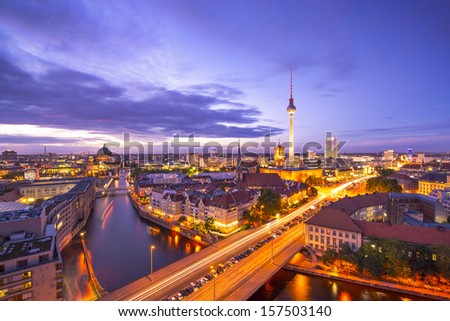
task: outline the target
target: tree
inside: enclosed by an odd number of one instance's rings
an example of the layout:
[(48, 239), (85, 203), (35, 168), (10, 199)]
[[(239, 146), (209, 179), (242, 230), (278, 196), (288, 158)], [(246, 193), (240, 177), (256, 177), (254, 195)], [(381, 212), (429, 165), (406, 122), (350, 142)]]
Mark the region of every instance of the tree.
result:
[(305, 183), (311, 186), (322, 186), (323, 184), (323, 178), (317, 177), (313, 175), (310, 175), (306, 178)]
[(366, 186), (366, 190), (369, 192), (390, 193), (388, 192), (402, 192), (402, 188), (398, 183), (396, 179), (389, 179), (385, 177), (375, 177), (373, 178), (369, 178), (367, 181)]
[(381, 241), (382, 251), (384, 258), (384, 264), (385, 272), (389, 275), (395, 277), (406, 277), (410, 275), (411, 270), (409, 266), (408, 259), (408, 247), (407, 243), (391, 238), (393, 239), (383, 240)]
[(257, 210), (261, 210), (262, 218), (264, 220), (268, 219), (273, 216), (280, 212), (281, 208), (281, 199), (280, 195), (274, 192), (270, 189), (263, 189), (259, 198), (255, 206)]
[(379, 242), (375, 239), (371, 239), (370, 242), (362, 245), (358, 252), (358, 268), (363, 274), (376, 277), (380, 277), (384, 274), (383, 257), (379, 251)]
[(256, 211), (247, 209), (243, 212), (243, 216), (244, 218), (248, 223), (249, 224), (253, 226), (257, 226), (261, 223), (262, 223), (261, 215), (258, 215)]
[(205, 221), (204, 226), (207, 232), (210, 232), (215, 229), (215, 221), (213, 217), (208, 217)]
[(338, 256), (338, 252), (336, 250), (332, 249), (327, 249), (322, 256), (321, 259), (323, 263), (324, 264), (328, 266), (332, 265)]
[(435, 255), (437, 272), (447, 279), (450, 279), (450, 247), (443, 245), (440, 245), (432, 247), (432, 251)]
[(178, 223), (181, 224), (187, 221), (187, 217), (183, 215), (179, 218)]
[(415, 244), (411, 251), (410, 265), (413, 271), (413, 272), (417, 273), (432, 274), (437, 270), (435, 263), (432, 259), (432, 249), (427, 246), (420, 244)]
[(308, 196), (317, 196), (318, 194), (318, 192), (316, 188), (312, 186), (310, 187), (309, 187), (307, 192)]
[(396, 171), (393, 169), (385, 169), (381, 166), (376, 166), (375, 169), (378, 174), (383, 177), (387, 177), (393, 174)]

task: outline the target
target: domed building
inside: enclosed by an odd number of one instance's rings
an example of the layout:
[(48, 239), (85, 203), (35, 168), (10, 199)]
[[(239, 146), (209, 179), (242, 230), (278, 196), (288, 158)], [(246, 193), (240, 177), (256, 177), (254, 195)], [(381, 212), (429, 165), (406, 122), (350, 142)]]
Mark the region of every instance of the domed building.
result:
[(106, 146), (106, 144), (104, 144), (103, 147), (98, 150), (96, 156), (96, 161), (99, 162), (109, 163), (113, 163), (115, 162), (115, 158), (114, 158), (112, 153)]

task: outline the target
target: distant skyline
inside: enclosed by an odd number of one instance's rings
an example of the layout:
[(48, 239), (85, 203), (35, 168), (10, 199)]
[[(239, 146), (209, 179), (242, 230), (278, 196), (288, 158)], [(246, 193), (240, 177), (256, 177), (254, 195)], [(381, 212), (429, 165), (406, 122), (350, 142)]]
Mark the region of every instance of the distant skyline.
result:
[(391, 149), (401, 153), (412, 147), (415, 152), (448, 152), (450, 148), (450, 3), (446, 0), (346, 1), (261, 0), (195, 1), (154, 0), (150, 1), (0, 1), (0, 151), (12, 149), (21, 154), (41, 153), (46, 145), (49, 152), (65, 153), (94, 152), (106, 142), (122, 142), (124, 132), (131, 133), (131, 140), (158, 143), (171, 140), (174, 134), (179, 133), (182, 141), (194, 131), (201, 142), (214, 141), (225, 144), (237, 140), (262, 142), (264, 135), (270, 132), (274, 141), (288, 142), (289, 118), (286, 109), (289, 97), (289, 67), (293, 66), (293, 97), (297, 111), (294, 117), (296, 152), (308, 141), (324, 142), (325, 132), (330, 131), (346, 142), (343, 152), (376, 152)]

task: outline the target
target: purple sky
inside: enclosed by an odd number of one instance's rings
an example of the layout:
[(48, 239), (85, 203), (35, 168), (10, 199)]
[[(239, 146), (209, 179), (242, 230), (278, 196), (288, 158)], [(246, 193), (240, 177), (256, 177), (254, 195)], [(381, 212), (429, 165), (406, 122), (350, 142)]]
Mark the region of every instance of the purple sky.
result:
[(193, 131), (202, 143), (213, 140), (224, 144), (235, 140), (263, 142), (263, 134), (271, 132), (274, 141), (288, 141), (288, 130), (289, 67), (293, 66), (293, 93), (297, 110), (295, 117), (295, 133), (296, 151), (300, 151), (304, 143), (315, 141), (322, 143), (327, 130), (334, 132), (340, 140), (348, 141), (344, 150), (350, 152), (375, 152), (389, 149), (404, 153), (409, 146), (415, 151), (450, 151), (450, 1), (422, 0), (369, 1), (279, 0), (176, 1), (170, 0), (136, 1), (4, 1), (0, 1), (0, 150), (13, 149), (21, 153), (40, 153), (47, 145), (47, 151), (64, 152), (94, 151), (107, 141), (122, 142), (124, 132), (130, 133), (133, 141), (160, 143), (180, 132), (182, 139)]

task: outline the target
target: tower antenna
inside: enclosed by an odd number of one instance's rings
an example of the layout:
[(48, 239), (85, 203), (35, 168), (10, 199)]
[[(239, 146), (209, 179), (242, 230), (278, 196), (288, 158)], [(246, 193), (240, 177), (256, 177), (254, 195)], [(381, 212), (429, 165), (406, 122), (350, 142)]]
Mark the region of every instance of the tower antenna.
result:
[(292, 64), (290, 67), (290, 100), (293, 100), (292, 87)]

